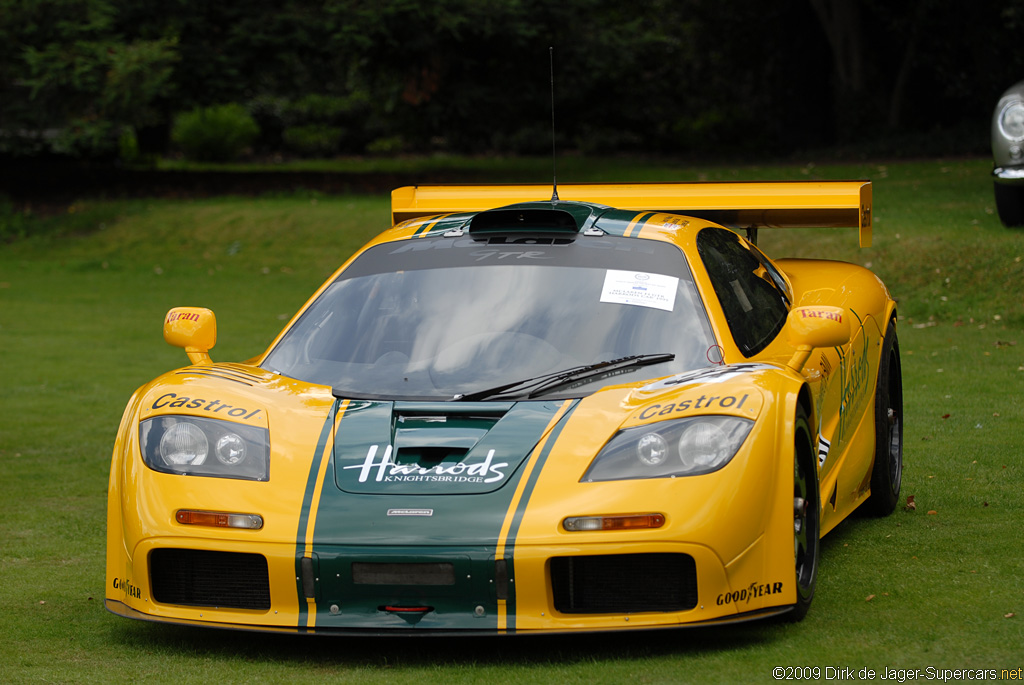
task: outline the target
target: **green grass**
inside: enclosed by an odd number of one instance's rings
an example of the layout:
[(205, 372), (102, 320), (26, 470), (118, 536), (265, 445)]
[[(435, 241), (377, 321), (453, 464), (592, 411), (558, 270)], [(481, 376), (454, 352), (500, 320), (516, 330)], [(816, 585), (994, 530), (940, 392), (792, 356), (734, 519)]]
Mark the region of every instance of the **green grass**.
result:
[[(769, 682), (774, 666), (901, 668), (1020, 668), (1024, 630), (1024, 550), (1019, 535), (1024, 488), (1020, 430), (1024, 420), (1024, 232), (1004, 229), (995, 217), (986, 160), (848, 166), (679, 169), (659, 163), (613, 161), (560, 173), (564, 181), (870, 178), (875, 182), (875, 243), (861, 251), (851, 230), (762, 231), (761, 245), (772, 256), (823, 256), (870, 264), (900, 301), (906, 411), (904, 496), (914, 495), (917, 508), (880, 519), (854, 517), (825, 537), (817, 597), (808, 617), (799, 625), (751, 624), (724, 629), (661, 631), (621, 635), (446, 639), (305, 638), (182, 628), (123, 620), (103, 610), (105, 502), (109, 456), (123, 406), (133, 389), (164, 370), (185, 364), (184, 354), (161, 340), (161, 317), (171, 305), (208, 305), (218, 314), (220, 335), (214, 359), (244, 359), (258, 354), (319, 283), (356, 247), (388, 224), (388, 198), (303, 194), (253, 199), (83, 201), (61, 211), (28, 215), (0, 206), (0, 236), (24, 236), (0, 246), (0, 682), (365, 682), (534, 682), (582, 683)], [(540, 161), (513, 164), (547, 173)]]

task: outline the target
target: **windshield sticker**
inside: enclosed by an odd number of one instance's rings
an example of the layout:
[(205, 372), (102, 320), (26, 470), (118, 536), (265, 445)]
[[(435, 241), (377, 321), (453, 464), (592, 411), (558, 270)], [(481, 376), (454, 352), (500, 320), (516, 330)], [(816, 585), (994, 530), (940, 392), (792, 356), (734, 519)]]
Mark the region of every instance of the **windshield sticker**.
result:
[(631, 305), (658, 309), (672, 312), (674, 307), (679, 278), (667, 275), (628, 271), (607, 270), (600, 299), (601, 302)]

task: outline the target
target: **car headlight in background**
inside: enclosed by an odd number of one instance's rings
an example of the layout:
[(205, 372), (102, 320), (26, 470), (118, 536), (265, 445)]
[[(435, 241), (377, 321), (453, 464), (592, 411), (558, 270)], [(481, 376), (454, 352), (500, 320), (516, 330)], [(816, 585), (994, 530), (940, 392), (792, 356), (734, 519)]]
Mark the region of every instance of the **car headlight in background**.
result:
[(999, 117), (999, 126), (1000, 130), (1005, 137), (1013, 141), (1019, 141), (1024, 140), (1024, 105), (1020, 102), (1012, 102), (1004, 107)]
[(586, 482), (688, 476), (709, 473), (725, 466), (741, 447), (753, 424), (752, 420), (730, 416), (700, 416), (662, 422), (626, 429), (614, 436), (595, 458), (582, 480)]
[(167, 473), (265, 481), (269, 476), (269, 432), (264, 428), (231, 422), (190, 416), (161, 416), (141, 421), (140, 426), (140, 444), (145, 463), (154, 470)]

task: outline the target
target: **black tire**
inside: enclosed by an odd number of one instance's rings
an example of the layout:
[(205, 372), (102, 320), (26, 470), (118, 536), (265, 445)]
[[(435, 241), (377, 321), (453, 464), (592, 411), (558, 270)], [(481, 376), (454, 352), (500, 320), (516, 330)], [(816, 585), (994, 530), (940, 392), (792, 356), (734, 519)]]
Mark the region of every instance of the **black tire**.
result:
[(1024, 225), (1024, 186), (1000, 184), (996, 182), (994, 188), (996, 205), (999, 217), (1003, 224), (1008, 227), (1018, 227)]
[(794, 435), (794, 538), (795, 578), (797, 601), (786, 617), (790, 621), (801, 621), (809, 610), (815, 591), (820, 549), (820, 499), (814, 443), (805, 412), (801, 408), (796, 415)]
[(876, 447), (871, 479), (871, 493), (866, 503), (866, 508), (869, 513), (879, 516), (889, 515), (897, 506), (901, 487), (903, 464), (903, 400), (901, 366), (895, 318), (889, 324), (882, 346), (875, 400), (875, 421)]

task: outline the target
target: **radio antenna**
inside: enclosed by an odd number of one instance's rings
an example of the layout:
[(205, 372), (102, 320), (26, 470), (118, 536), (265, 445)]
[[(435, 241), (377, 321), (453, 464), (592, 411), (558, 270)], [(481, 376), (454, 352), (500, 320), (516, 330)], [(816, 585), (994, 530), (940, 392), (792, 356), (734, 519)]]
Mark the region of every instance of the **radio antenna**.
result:
[(551, 202), (558, 202), (557, 183), (556, 151), (555, 142), (555, 111), (554, 88), (553, 48), (551, 45), (549, 48), (550, 74), (551, 88), (551, 110), (552, 132), (552, 159), (553, 189)]

